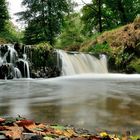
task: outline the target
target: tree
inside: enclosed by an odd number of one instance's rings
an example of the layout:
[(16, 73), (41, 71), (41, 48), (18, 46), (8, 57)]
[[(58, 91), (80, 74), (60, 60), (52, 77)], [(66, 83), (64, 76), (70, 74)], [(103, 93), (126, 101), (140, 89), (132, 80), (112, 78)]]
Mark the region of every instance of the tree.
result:
[[(36, 42), (33, 43), (38, 43), (38, 41), (48, 41), (52, 46), (54, 43), (54, 38), (59, 34), (63, 23), (63, 19), (64, 15), (70, 11), (69, 7), (70, 1), (68, 0), (23, 0), (22, 4), (26, 7), (27, 10), (19, 13), (17, 14), (21, 16), (21, 18), (19, 19), (25, 20), (28, 25), (25, 32), (25, 35), (30, 34), (30, 36), (33, 32), (34, 36), (34, 42), (36, 38)], [(26, 43), (30, 43), (30, 39), (28, 42), (27, 37), (25, 37), (26, 39)], [(38, 37), (41, 37), (39, 40)]]
[(26, 44), (28, 44), (32, 45), (36, 44), (40, 42), (44, 42), (42, 41), (46, 40), (45, 35), (42, 33), (44, 32), (42, 27), (42, 25), (40, 25), (37, 21), (33, 20), (32, 19), (29, 23), (28, 21), (28, 26), (26, 28), (24, 32), (23, 42)]
[(5, 0), (1, 0), (0, 5), (0, 31), (3, 31), (5, 28), (6, 21), (9, 19), (9, 14), (7, 8), (7, 4)]
[(80, 18), (80, 14), (76, 13), (71, 13), (73, 14), (70, 14), (66, 16), (65, 15), (64, 21), (64, 25), (62, 29), (61, 33), (57, 38), (56, 47), (62, 48), (73, 47), (71, 46), (75, 47), (74, 46), (76, 47), (77, 46), (84, 41), (84, 37), (81, 33), (83, 28), (83, 23), (82, 23)]
[(126, 24), (132, 22), (135, 18), (140, 12), (140, 4), (139, 0), (91, 0), (93, 1), (89, 4), (87, 4), (82, 0), (85, 5), (82, 10), (83, 15), (81, 19), (84, 21), (85, 25), (84, 31), (88, 34), (91, 35), (93, 30), (97, 30), (97, 31), (101, 32), (108, 29), (111, 29), (117, 26)]
[(85, 0), (82, 0), (82, 1), (85, 5), (82, 11), (83, 12), (83, 16), (82, 19), (85, 23), (86, 26), (87, 24), (86, 30), (90, 30), (92, 32), (93, 25), (97, 25), (96, 26), (95, 28), (100, 32), (102, 32), (103, 28), (102, 21), (102, 0), (92, 0), (92, 3), (91, 4), (87, 4), (83, 1)]

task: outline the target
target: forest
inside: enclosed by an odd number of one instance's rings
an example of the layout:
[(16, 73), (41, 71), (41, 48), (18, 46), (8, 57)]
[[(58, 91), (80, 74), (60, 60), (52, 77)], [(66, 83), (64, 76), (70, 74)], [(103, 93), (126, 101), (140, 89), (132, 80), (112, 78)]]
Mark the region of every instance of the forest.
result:
[(23, 0), (22, 3), (26, 10), (21, 12), (17, 13), (18, 21), (24, 21), (25, 25), (25, 29), (21, 31), (17, 30), (17, 29), (11, 21), (8, 10), (8, 4), (5, 0), (1, 0), (0, 7), (0, 43), (16, 43), (14, 42), (22, 43), (28, 45), (33, 45), (38, 46), (40, 44), (44, 44), (46, 43), (49, 48), (62, 49), (69, 51), (73, 51), (88, 52), (98, 55), (102, 53), (108, 55), (108, 62), (111, 67), (109, 67), (110, 71), (113, 71), (129, 73), (140, 73), (140, 61), (139, 57), (140, 51), (140, 15), (139, 17), (140, 9), (140, 0), (92, 0), (91, 3), (86, 3), (86, 0), (82, 0), (83, 6), (81, 10), (77, 11), (76, 9), (78, 5), (77, 3), (71, 0), (35, 0)]
[[(0, 140), (19, 140), (17, 139), (26, 140), (89, 140), (140, 140), (140, 136), (135, 136), (140, 134), (140, 71), (140, 0), (92, 0), (89, 4), (85, 0), (81, 0), (81, 5), (72, 0), (22, 0), (22, 5), (25, 10), (16, 13), (17, 21), (24, 23), (24, 29), (20, 29), (14, 25), (11, 20), (8, 0), (0, 0), (0, 92)], [(78, 11), (79, 6), (82, 8)]]

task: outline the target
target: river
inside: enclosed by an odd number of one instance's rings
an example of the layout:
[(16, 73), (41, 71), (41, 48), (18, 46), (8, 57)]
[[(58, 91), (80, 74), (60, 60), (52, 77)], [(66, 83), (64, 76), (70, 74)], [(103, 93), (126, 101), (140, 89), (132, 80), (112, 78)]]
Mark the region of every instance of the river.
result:
[(132, 131), (137, 134), (140, 133), (140, 75), (108, 74), (79, 74), (81, 75), (69, 76), (64, 76), (56, 78), (44, 79), (28, 79), (0, 80), (0, 116), (16, 116), (20, 115), (36, 121), (56, 124), (60, 123), (65, 125), (69, 124), (74, 126), (91, 130), (102, 129), (106, 129), (112, 131), (121, 131), (125, 129)]

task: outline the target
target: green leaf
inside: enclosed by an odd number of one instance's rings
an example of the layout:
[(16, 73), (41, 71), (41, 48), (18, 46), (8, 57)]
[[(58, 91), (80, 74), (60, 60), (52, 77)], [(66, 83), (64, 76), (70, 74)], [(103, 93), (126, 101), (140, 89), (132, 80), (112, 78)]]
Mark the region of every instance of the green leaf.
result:
[(62, 130), (66, 129), (66, 127), (59, 125), (55, 125), (50, 127), (54, 129), (58, 129)]
[(129, 137), (133, 140), (137, 140), (140, 139), (140, 136), (131, 136)]
[(55, 139), (49, 136), (46, 136), (42, 139), (47, 140), (55, 140)]

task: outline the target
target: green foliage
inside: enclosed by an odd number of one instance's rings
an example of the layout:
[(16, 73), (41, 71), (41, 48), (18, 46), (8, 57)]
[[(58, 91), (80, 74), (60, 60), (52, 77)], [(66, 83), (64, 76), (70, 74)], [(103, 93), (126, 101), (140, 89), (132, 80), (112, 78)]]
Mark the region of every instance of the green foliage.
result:
[(66, 48), (70, 46), (73, 46), (81, 44), (84, 40), (84, 36), (81, 34), (82, 28), (83, 30), (83, 25), (80, 19), (80, 15), (76, 13), (72, 13), (74, 14), (69, 14), (69, 15), (65, 17), (63, 29), (62, 27), (62, 33), (55, 39), (57, 40), (55, 45), (56, 45), (57, 48), (61, 48), (62, 49)]
[(111, 68), (112, 69), (113, 69), (119, 72), (133, 73), (134, 72), (134, 68), (131, 64), (131, 61), (133, 61), (135, 53), (134, 55), (134, 53), (124, 52), (124, 49), (118, 49), (120, 50), (114, 53), (113, 52), (112, 50), (111, 53), (110, 53), (108, 61)]
[(46, 50), (51, 50), (52, 48), (52, 47), (49, 43), (45, 42), (44, 42), (37, 44), (35, 49), (39, 49), (40, 51), (40, 49), (44, 50), (48, 49)]
[(38, 23), (36, 22), (32, 20), (32, 21), (28, 23), (28, 27), (25, 28), (24, 34), (23, 41), (25, 44), (32, 45), (42, 42), (44, 42), (46, 39), (43, 33), (43, 28), (39, 28), (42, 26), (38, 24), (40, 23)]
[[(82, 18), (81, 18), (85, 25), (83, 30), (86, 35), (90, 35), (94, 33), (95, 31), (99, 31), (101, 27), (102, 28), (102, 32), (103, 31), (114, 28), (114, 27), (126, 24), (132, 22), (137, 15), (138, 14), (140, 13), (140, 5), (139, 0), (123, 0), (125, 1), (119, 0), (101, 0), (99, 4), (99, 0), (92, 0), (92, 2), (91, 4), (87, 4), (83, 7), (82, 11), (83, 15)], [(99, 8), (100, 6), (100, 10)]]
[(18, 13), (18, 15), (20, 15), (21, 19), (27, 22), (28, 25), (25, 32), (25, 36), (24, 39), (25, 43), (30, 44), (39, 43), (44, 41), (48, 41), (51, 45), (54, 44), (54, 38), (59, 34), (63, 23), (63, 19), (64, 15), (70, 11), (70, 10), (69, 6), (70, 2), (69, 0), (46, 0), (48, 1), (42, 0), (35, 0), (37, 1), (31, 0), (23, 0), (22, 4), (26, 7), (27, 10), (23, 12)]
[(5, 30), (0, 32), (0, 38), (4, 38), (2, 39), (6, 40), (7, 43), (21, 42), (21, 39), (23, 35), (22, 32), (18, 31), (17, 30), (15, 26), (14, 26), (12, 22), (8, 21), (5, 23), (5, 27), (6, 29)]
[(34, 46), (33, 45), (32, 52), (32, 57), (33, 67), (35, 70), (43, 68), (48, 67), (56, 66), (56, 57), (54, 53), (54, 51), (52, 47), (52, 46), (45, 42), (38, 44)]
[(138, 58), (136, 58), (132, 61), (131, 62), (129, 66), (129, 68), (135, 69), (134, 70), (138, 73), (140, 73), (140, 59)]
[(96, 29), (97, 29), (97, 25), (98, 25), (97, 19), (95, 15), (96, 14), (96, 10), (95, 12), (91, 7), (92, 7), (92, 4), (87, 4), (89, 5), (84, 6), (82, 10), (83, 15), (82, 18), (81, 18), (84, 23), (85, 26), (84, 27), (83, 33), (89, 36), (91, 35), (93, 30)]
[(7, 5), (5, 0), (1, 0), (0, 3), (0, 32), (5, 30), (5, 26), (6, 22), (9, 18), (9, 14), (7, 9)]
[(20, 42), (21, 33), (17, 31), (13, 24), (12, 23), (9, 19), (10, 19), (8, 11), (7, 6), (6, 0), (1, 0), (0, 3), (0, 36), (1, 40), (0, 42), (3, 43), (7, 43), (12, 42), (10, 43), (15, 42)]
[(140, 5), (139, 0), (115, 0), (116, 1), (112, 0), (105, 0), (105, 2), (106, 6), (110, 8), (113, 13), (115, 14), (117, 21), (118, 19), (118, 24), (120, 21), (120, 24), (124, 24), (123, 25), (127, 23), (132, 22), (140, 11)]
[(89, 48), (88, 47), (88, 52), (92, 52), (96, 54), (105, 53), (110, 53), (110, 51), (111, 51), (109, 46), (106, 42), (106, 44), (96, 44), (96, 45)]
[(131, 136), (129, 137), (133, 140), (138, 140), (140, 137), (140, 136)]

